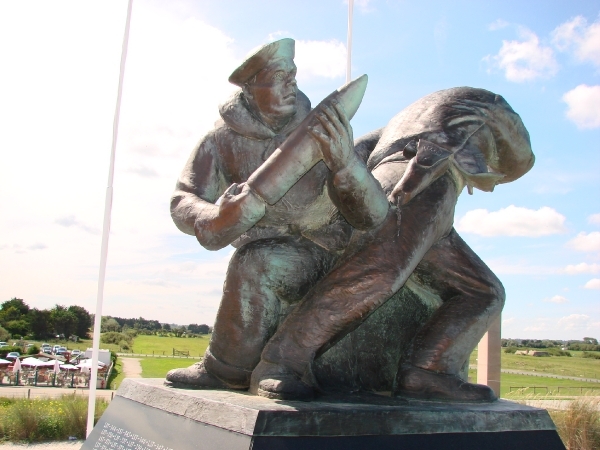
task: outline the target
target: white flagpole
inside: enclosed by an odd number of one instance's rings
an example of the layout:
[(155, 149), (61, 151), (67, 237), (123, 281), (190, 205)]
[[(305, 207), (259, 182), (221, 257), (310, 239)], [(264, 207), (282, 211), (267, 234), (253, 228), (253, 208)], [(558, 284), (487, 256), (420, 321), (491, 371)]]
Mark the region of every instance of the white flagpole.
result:
[(353, 6), (354, 0), (348, 0), (348, 22), (347, 45), (347, 54), (346, 77), (346, 81), (347, 83), (351, 81), (351, 65), (352, 43), (352, 34), (353, 12)]
[(129, 0), (122, 47), (118, 88), (116, 104), (113, 123), (113, 132), (108, 179), (105, 201), (105, 205), (99, 274), (98, 280), (97, 301), (94, 324), (92, 362), (89, 386), (89, 396), (86, 437), (90, 435), (94, 425), (95, 408), (97, 375), (98, 371), (99, 349), (102, 309), (107, 258), (112, 206), (114, 170), (115, 158), (123, 83), (128, 44), (131, 16), (133, 0)]

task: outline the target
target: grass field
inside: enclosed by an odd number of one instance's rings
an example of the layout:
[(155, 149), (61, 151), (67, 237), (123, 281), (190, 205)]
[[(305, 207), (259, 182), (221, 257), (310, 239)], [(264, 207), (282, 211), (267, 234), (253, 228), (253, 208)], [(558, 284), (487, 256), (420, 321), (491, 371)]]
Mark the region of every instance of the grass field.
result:
[(203, 355), (209, 343), (210, 335), (194, 338), (161, 337), (157, 336), (140, 335), (135, 338), (131, 349), (133, 353), (152, 355), (160, 355), (169, 356), (173, 355), (173, 349), (180, 351), (188, 351), (191, 357), (197, 358)]
[(142, 378), (164, 378), (167, 372), (172, 369), (178, 368), (187, 367), (198, 361), (198, 359), (176, 358), (145, 358), (140, 361), (142, 368)]
[[(600, 360), (585, 358), (581, 356), (583, 352), (569, 352), (574, 356), (570, 357), (565, 356), (535, 357), (522, 355), (508, 354), (501, 352), (501, 363), (502, 369), (508, 369), (551, 374), (575, 377), (600, 379)], [(470, 360), (471, 365), (477, 365), (477, 349), (472, 354)]]

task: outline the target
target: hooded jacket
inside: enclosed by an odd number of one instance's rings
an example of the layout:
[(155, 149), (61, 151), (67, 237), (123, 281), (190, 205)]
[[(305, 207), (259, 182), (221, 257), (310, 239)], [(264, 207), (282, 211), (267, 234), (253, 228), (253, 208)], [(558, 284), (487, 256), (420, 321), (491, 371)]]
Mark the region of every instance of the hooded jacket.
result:
[[(215, 124), (215, 128), (202, 138), (184, 167), (171, 200), (171, 212), (173, 220), (182, 232), (193, 235), (195, 217), (204, 205), (213, 205), (231, 184), (245, 182), (249, 177), (279, 146), (307, 115), (311, 108), (309, 99), (299, 90), (297, 96), (297, 111), (286, 126), (277, 133), (265, 125), (252, 112), (241, 90), (219, 107), (221, 119)], [(329, 171), (325, 164), (321, 161), (302, 177), (276, 204), (268, 207), (265, 216), (253, 227), (231, 244), (236, 247), (255, 240), (284, 236), (303, 236), (330, 251), (342, 251), (351, 233), (351, 227), (342, 217), (328, 195), (327, 180)]]

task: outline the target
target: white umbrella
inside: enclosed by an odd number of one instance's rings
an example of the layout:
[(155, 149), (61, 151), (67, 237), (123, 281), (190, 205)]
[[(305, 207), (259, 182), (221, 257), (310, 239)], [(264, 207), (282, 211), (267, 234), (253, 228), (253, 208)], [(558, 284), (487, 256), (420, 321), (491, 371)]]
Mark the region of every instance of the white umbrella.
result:
[[(92, 365), (92, 359), (87, 359), (77, 364), (76, 368), (77, 367), (82, 368), (90, 368)], [(106, 365), (100, 361), (98, 361), (98, 367), (103, 367)]]
[(9, 364), (12, 362), (4, 359), (0, 359), (0, 364)]
[(58, 360), (54, 360), (53, 364), (54, 368), (54, 373), (57, 374), (60, 372), (60, 362)]
[(13, 373), (15, 373), (21, 370), (21, 362), (19, 358), (16, 358), (15, 361), (13, 368)]
[(61, 369), (68, 370), (75, 370), (79, 367), (77, 367), (71, 364), (61, 364), (60, 367)]
[(31, 366), (35, 367), (39, 366), (42, 362), (36, 358), (32, 357), (27, 357), (29, 358), (26, 358), (20, 363), (24, 366)]
[(40, 364), (39, 362), (38, 367), (53, 367), (55, 365), (54, 361), (41, 361), (40, 359)]

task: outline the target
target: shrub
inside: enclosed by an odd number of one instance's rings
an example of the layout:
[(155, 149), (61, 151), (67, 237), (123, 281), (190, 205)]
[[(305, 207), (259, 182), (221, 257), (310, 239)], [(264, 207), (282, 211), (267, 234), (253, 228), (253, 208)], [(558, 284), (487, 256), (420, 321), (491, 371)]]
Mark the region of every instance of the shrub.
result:
[(38, 355), (36, 354), (40, 353), (40, 348), (34, 345), (28, 348), (27, 353), (29, 355)]
[(118, 332), (106, 332), (101, 335), (101, 342), (109, 344), (114, 344), (119, 345), (121, 341), (126, 341), (130, 346), (132, 342), (132, 338), (126, 334)]
[(121, 340), (118, 345), (119, 345), (120, 348), (124, 350), (129, 350), (129, 343), (127, 341), (123, 340)]
[(598, 353), (584, 351), (581, 356), (584, 358), (600, 359), (600, 354)]
[(514, 347), (508, 347), (504, 349), (504, 353), (509, 354), (513, 354), (518, 350)]
[(10, 336), (10, 333), (4, 328), (0, 326), (0, 341), (1, 341), (5, 342), (9, 340)]
[(558, 348), (548, 348), (545, 350), (553, 356), (565, 356), (570, 357), (572, 356), (570, 352), (568, 351), (562, 350)]
[(595, 450), (600, 448), (600, 400), (587, 397), (582, 397), (571, 402), (568, 408), (564, 411), (549, 411), (557, 427), (557, 430), (567, 449), (568, 450)]
[(21, 353), (23, 351), (21, 347), (19, 346), (8, 346), (10, 347), (5, 347), (0, 350), (0, 358), (5, 358), (9, 352), (17, 352)]
[[(20, 399), (0, 399), (0, 413), (2, 417), (0, 424), (0, 438), (12, 441), (32, 441), (66, 440), (70, 436), (75, 436), (83, 440), (85, 436), (87, 417), (87, 398), (69, 395), (58, 399), (38, 399), (34, 400)], [(97, 400), (95, 421), (97, 421), (108, 405), (102, 400)]]

